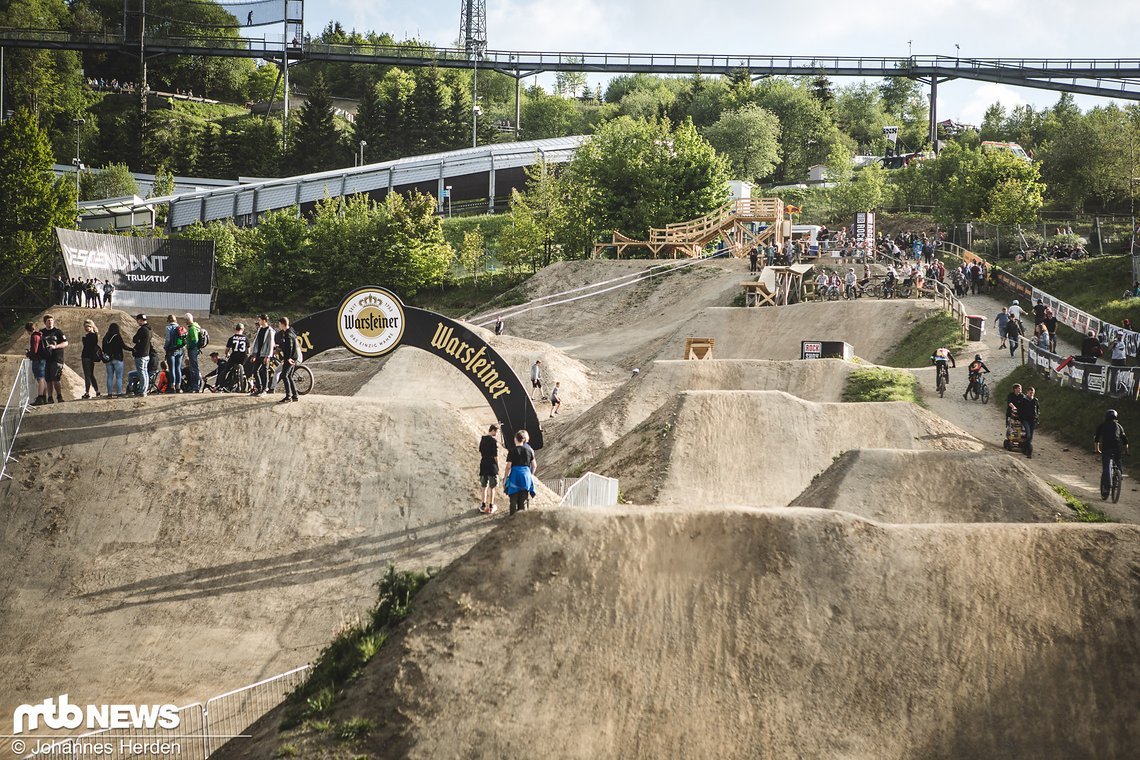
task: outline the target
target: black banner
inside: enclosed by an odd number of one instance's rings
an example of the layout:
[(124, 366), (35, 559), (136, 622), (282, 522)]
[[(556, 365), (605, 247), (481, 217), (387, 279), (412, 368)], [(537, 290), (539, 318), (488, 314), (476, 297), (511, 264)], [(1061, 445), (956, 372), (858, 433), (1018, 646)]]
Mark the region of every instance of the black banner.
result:
[(1029, 343), (1027, 353), (1028, 363), (1036, 368), (1050, 379), (1078, 390), (1099, 395), (1106, 395), (1111, 397), (1136, 399), (1140, 384), (1140, 367), (1118, 367), (1101, 364), (1070, 361)]
[(513, 432), (522, 429), (528, 430), (531, 448), (540, 449), (543, 444), (542, 430), (527, 388), (503, 358), (481, 338), (462, 324), (433, 312), (403, 305), (394, 294), (380, 287), (363, 287), (346, 296), (340, 307), (326, 310), (304, 317), (293, 324), (306, 359), (329, 349), (343, 347), (361, 356), (376, 357), (384, 355), (402, 345), (416, 347), (441, 358), (457, 369), (480, 390), (501, 426), (505, 441), (509, 441)]
[(146, 308), (209, 310), (214, 266), (214, 242), (134, 237), (55, 228), (63, 256), (67, 277), (111, 283), (115, 286), (114, 301), (115, 306)]

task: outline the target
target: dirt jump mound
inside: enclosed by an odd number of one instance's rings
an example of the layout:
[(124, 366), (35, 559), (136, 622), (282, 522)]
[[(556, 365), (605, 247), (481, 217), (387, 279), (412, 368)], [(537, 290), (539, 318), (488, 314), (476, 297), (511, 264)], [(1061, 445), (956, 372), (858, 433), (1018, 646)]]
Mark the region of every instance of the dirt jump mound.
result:
[(281, 405), (260, 399), (208, 395), (65, 403), (42, 408), (28, 418), (18, 446), (19, 466), (0, 488), (5, 523), (0, 548), (6, 558), (0, 582), (0, 638), (7, 642), (0, 657), (0, 714), (49, 695), (70, 693), (78, 703), (192, 702), (283, 672), (311, 660), (344, 621), (374, 599), (373, 585), (391, 563), (419, 569), (442, 566), (466, 550), (498, 520), (477, 514), (478, 429), (458, 412), (437, 404), (307, 396), (300, 403)]
[[(1140, 529), (1119, 525), (878, 525), (838, 512), (782, 509), (676, 513), (563, 510), (530, 513), (502, 525), (422, 591), (406, 624), (337, 701), (329, 720), (370, 720), (373, 731), (337, 756), (395, 757), (884, 758), (1125, 758), (1140, 742), (1140, 629), (1136, 620), (1140, 602)], [(223, 758), (269, 759), (286, 743), (307, 758), (333, 746), (332, 732), (279, 737), (279, 716), (271, 714), (254, 728), (254, 739), (230, 744)]]
[(672, 505), (733, 505), (784, 506), (801, 493), (840, 453), (862, 448), (933, 449), (975, 451), (983, 448), (980, 442), (944, 420), (910, 403), (815, 403), (778, 391), (687, 391), (661, 409), (587, 465), (590, 470), (620, 479), (624, 494), (633, 502)]
[(632, 430), (682, 392), (692, 390), (775, 390), (784, 391), (807, 400), (828, 402), (840, 400), (848, 376), (855, 365), (839, 360), (779, 362), (758, 360), (655, 361), (641, 368), (637, 376), (624, 375), (616, 390), (601, 403), (582, 414), (574, 423), (551, 438), (544, 452), (544, 464), (559, 474), (569, 473), (585, 462), (599, 456), (604, 449)]
[(997, 451), (912, 451), (865, 449), (845, 452), (801, 494), (790, 505), (846, 511), (875, 521), (897, 523), (987, 522), (1053, 522), (1072, 514), (1060, 496), (1019, 460)]

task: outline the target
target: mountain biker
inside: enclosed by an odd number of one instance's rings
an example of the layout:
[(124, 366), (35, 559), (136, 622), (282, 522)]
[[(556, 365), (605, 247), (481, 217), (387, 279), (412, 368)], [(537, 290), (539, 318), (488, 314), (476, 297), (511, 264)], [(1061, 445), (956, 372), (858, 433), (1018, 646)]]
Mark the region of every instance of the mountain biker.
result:
[(977, 385), (979, 379), (983, 373), (989, 373), (990, 371), (982, 359), (980, 354), (976, 354), (974, 358), (968, 366), (968, 384), (966, 389), (963, 394), (963, 398), (967, 400), (969, 392)]
[(224, 363), (219, 364), (216, 386), (227, 387), (231, 383), (234, 369), (239, 366), (244, 365), (248, 358), (249, 338), (245, 333), (244, 323), (234, 323), (234, 334), (227, 340)]
[(950, 367), (957, 367), (952, 353), (946, 347), (939, 347), (931, 357), (931, 361), (936, 368), (936, 375), (942, 375), (948, 383), (949, 377), (947, 361)]
[(845, 294), (848, 299), (853, 299), (855, 296), (855, 290), (857, 279), (854, 268), (849, 268), (844, 280), (845, 284)]
[(829, 279), (827, 273), (822, 269), (816, 279), (816, 293), (819, 300), (825, 300)]
[(1121, 453), (1127, 453), (1129, 449), (1128, 439), (1123, 428), (1118, 421), (1118, 415), (1116, 409), (1109, 409), (1106, 413), (1104, 422), (1097, 428), (1094, 434), (1094, 451), (1102, 456), (1102, 472), (1101, 485), (1102, 495), (1106, 495), (1110, 482), (1110, 461), (1115, 461), (1119, 468)]

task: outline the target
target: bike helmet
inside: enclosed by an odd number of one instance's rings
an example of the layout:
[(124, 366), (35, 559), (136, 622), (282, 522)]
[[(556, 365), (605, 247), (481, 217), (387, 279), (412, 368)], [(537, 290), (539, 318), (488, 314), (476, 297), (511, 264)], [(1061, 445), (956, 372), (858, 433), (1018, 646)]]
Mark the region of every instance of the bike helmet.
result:
[(1019, 305), (1019, 301), (1016, 299), (1015, 298), (1012, 302), (1012, 305)]
[(1116, 420), (1118, 417), (1118, 412), (1114, 409), (1109, 409), (1106, 413), (1106, 420)]
[(981, 354), (976, 354), (974, 358), (975, 361), (981, 361), (982, 359), (983, 358), (979, 355)]

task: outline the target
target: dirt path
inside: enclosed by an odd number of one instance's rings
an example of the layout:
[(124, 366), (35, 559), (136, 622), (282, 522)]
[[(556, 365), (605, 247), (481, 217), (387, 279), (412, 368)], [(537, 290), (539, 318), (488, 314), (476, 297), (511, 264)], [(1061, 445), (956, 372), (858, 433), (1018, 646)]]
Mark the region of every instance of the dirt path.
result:
[[(1004, 438), (1003, 399), (993, 399), (986, 406), (977, 401), (963, 401), (961, 395), (966, 383), (966, 365), (975, 353), (980, 353), (991, 371), (988, 380), (992, 388), (1021, 363), (1020, 350), (1016, 359), (1011, 357), (1008, 350), (998, 348), (1000, 341), (993, 318), (1007, 302), (987, 295), (966, 296), (963, 301), (972, 312), (986, 316), (986, 333), (982, 342), (970, 342), (968, 349), (958, 359), (958, 367), (950, 372), (950, 385), (944, 399), (934, 392), (933, 368), (917, 370), (929, 408), (949, 421), (974, 435), (986, 445), (1001, 449)], [(1088, 447), (1075, 447), (1047, 433), (1037, 432), (1034, 437), (1034, 456), (1028, 459), (1018, 453), (1009, 453), (1025, 462), (1031, 470), (1046, 480), (1063, 485), (1077, 497), (1104, 511), (1114, 520), (1140, 523), (1140, 490), (1135, 482), (1126, 479), (1119, 504), (1102, 501), (1099, 492), (1099, 458), (1092, 453), (1090, 429)], [(1050, 383), (1043, 378), (1037, 389), (1044, 418), (1050, 415)], [(1076, 353), (1076, 347), (1059, 342), (1059, 354)], [(970, 487), (969, 473), (963, 473), (962, 485), (964, 489)], [(1024, 322), (1032, 328), (1032, 316)], [(1112, 403), (1106, 398), (1105, 409)]]

